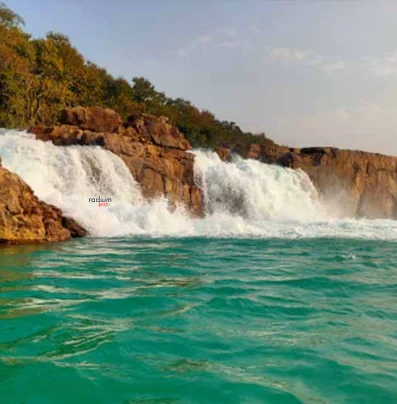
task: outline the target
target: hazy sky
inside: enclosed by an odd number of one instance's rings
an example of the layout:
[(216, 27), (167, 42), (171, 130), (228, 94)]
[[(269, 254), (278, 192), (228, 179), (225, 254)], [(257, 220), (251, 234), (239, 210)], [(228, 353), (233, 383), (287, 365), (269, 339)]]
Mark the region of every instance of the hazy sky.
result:
[(397, 1), (366, 0), (348, 1), (304, 0), (286, 1), (257, 1), (141, 0), (6, 0), (7, 5), (22, 15), (26, 22), (26, 29), (35, 36), (42, 36), (50, 30), (66, 33), (75, 45), (88, 59), (129, 80), (134, 76), (145, 76), (160, 90), (174, 97), (180, 96), (190, 100), (200, 107), (213, 111), (219, 118), (234, 121), (246, 130), (263, 131), (277, 142), (293, 146), (327, 145), (397, 154)]

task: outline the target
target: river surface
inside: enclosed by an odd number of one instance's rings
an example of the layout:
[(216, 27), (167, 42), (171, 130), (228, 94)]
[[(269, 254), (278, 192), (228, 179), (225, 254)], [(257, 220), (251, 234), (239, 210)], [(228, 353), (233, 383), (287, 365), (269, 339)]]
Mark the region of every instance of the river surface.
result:
[(392, 403), (397, 401), (397, 247), (396, 242), (348, 238), (274, 239), (227, 239), (195, 237), (169, 238), (90, 238), (57, 245), (5, 247), (0, 250), (0, 402), (33, 404), (54, 403), (228, 403)]

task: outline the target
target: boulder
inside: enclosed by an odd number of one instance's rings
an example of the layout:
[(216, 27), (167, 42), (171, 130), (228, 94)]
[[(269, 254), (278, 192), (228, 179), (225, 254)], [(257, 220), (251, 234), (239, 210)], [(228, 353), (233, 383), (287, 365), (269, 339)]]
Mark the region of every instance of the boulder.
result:
[(143, 121), (146, 129), (154, 144), (165, 147), (174, 148), (182, 150), (187, 150), (191, 148), (189, 143), (178, 129), (168, 124), (168, 119), (164, 117), (157, 118), (149, 115), (145, 115)]
[(63, 217), (62, 212), (57, 208), (40, 201), (33, 193), (30, 187), (20, 178), (15, 174), (0, 166), (0, 244), (20, 244), (33, 243), (56, 242), (64, 241), (74, 237), (83, 237), (88, 233), (73, 220), (69, 218)]
[(75, 126), (84, 130), (88, 130), (96, 132), (105, 132), (112, 133), (117, 131), (122, 122), (120, 115), (110, 109), (99, 107), (91, 107), (87, 108), (81, 107), (76, 107), (74, 108), (67, 108), (62, 112), (60, 120), (61, 124)]

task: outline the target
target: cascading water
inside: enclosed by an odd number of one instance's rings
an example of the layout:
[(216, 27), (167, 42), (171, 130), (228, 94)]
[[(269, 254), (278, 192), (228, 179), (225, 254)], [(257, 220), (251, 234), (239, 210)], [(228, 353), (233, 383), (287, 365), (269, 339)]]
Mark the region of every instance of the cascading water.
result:
[[(49, 142), (39, 141), (29, 134), (13, 131), (4, 131), (0, 136), (0, 154), (4, 166), (17, 174), (27, 182), (41, 200), (61, 208), (65, 215), (73, 218), (82, 225), (94, 236), (120, 236), (132, 234), (172, 234), (174, 219), (180, 216), (180, 223), (184, 222), (184, 212), (178, 210), (173, 214), (168, 210), (166, 200), (160, 199), (150, 204), (145, 201), (141, 194), (139, 186), (132, 177), (128, 169), (120, 158), (112, 153), (96, 146), (90, 147), (75, 146), (65, 147), (58, 147)], [(98, 206), (98, 202), (92, 202), (88, 199), (99, 197), (112, 199), (111, 205), (104, 207)]]
[(307, 175), (301, 170), (294, 170), (265, 164), (252, 160), (245, 160), (236, 156), (231, 164), (223, 163), (216, 153), (208, 151), (198, 151), (196, 155), (196, 175), (198, 182), (202, 184), (207, 213), (214, 214), (224, 213), (240, 216), (249, 221), (276, 220), (313, 220), (324, 218), (325, 214), (319, 203), (317, 192)]
[[(99, 147), (84, 147), (80, 146), (58, 147), (49, 142), (38, 141), (31, 135), (17, 131), (3, 130), (0, 134), (0, 155), (4, 166), (17, 174), (29, 184), (39, 198), (62, 209), (65, 215), (74, 218), (94, 236), (106, 237), (139, 235), (155, 236), (260, 237), (356, 237), (397, 239), (397, 223), (389, 220), (333, 220), (327, 216), (325, 206), (320, 202), (314, 187), (304, 172), (264, 164), (256, 161), (237, 158), (231, 163), (222, 162), (215, 152), (196, 150), (195, 176), (204, 193), (206, 216), (201, 219), (192, 219), (182, 207), (170, 212), (166, 199), (162, 198), (152, 202), (144, 201), (138, 185), (121, 159), (117, 156)], [(102, 208), (89, 198), (111, 198), (111, 205)]]

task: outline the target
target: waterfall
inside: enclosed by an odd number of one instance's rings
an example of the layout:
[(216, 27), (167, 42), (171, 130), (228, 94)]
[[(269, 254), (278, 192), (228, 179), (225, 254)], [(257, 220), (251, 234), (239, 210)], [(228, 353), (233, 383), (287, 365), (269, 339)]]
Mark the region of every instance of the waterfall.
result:
[[(309, 178), (303, 171), (264, 164), (253, 160), (246, 160), (236, 157), (232, 162), (222, 162), (215, 152), (199, 150), (195, 151), (195, 180), (203, 191), (205, 206), (205, 218), (192, 218), (182, 206), (170, 211), (166, 198), (148, 202), (143, 198), (139, 186), (122, 160), (112, 153), (97, 146), (73, 146), (63, 147), (55, 146), (50, 142), (43, 142), (26, 133), (10, 130), (0, 130), (0, 154), (3, 166), (16, 173), (29, 184), (39, 198), (62, 209), (65, 215), (73, 218), (90, 232), (92, 236), (103, 237), (128, 236), (176, 237), (191, 236), (220, 237), (281, 237), (285, 238), (329, 236), (348, 237), (397, 237), (397, 224), (388, 220), (356, 220), (352, 219), (338, 220), (330, 218), (314, 187)], [(99, 206), (98, 200), (110, 199), (106, 206)]]

